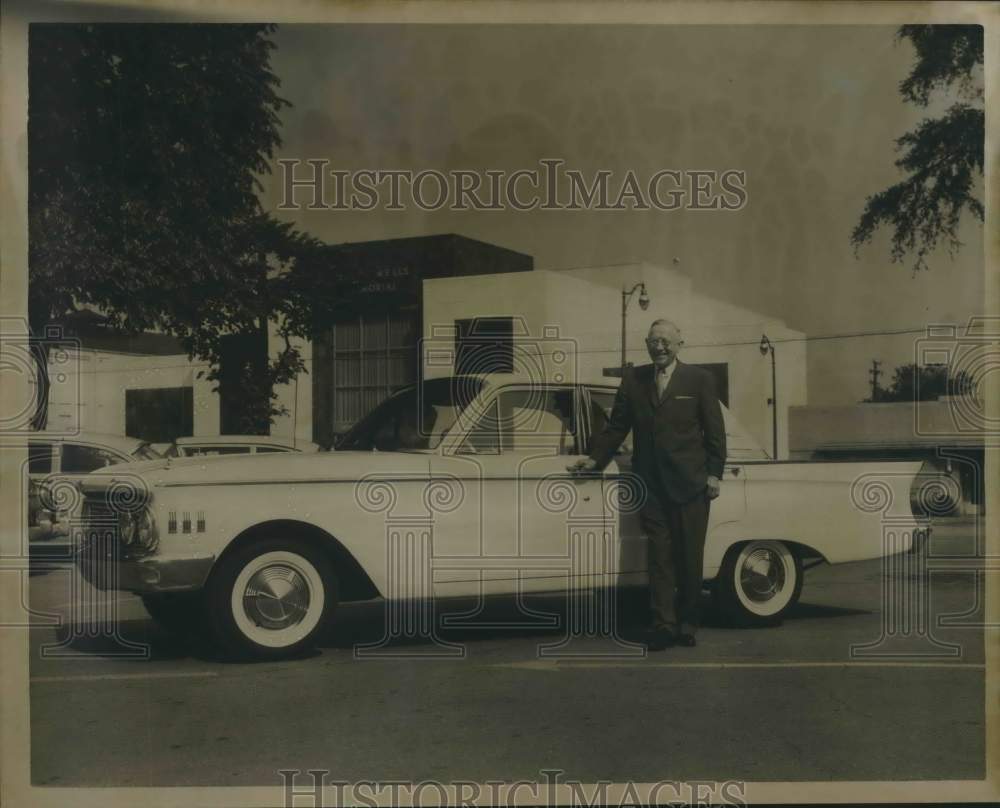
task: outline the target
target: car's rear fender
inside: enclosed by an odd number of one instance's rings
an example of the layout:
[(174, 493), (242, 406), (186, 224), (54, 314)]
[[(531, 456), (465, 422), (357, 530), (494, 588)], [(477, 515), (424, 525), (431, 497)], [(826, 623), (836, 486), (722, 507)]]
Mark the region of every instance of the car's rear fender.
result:
[(747, 463), (746, 511), (744, 519), (723, 526), (710, 536), (706, 554), (719, 561), (729, 545), (738, 540), (750, 539), (792, 541), (809, 548), (831, 564), (877, 558), (910, 549), (913, 533), (922, 526), (911, 510), (911, 486), (921, 464), (917, 462)]

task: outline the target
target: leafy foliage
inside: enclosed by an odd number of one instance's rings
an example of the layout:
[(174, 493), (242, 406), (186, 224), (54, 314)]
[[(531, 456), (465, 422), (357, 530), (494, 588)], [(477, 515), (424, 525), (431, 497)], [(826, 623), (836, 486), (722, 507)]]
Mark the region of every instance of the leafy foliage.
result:
[(982, 98), (982, 88), (974, 79), (977, 67), (983, 64), (984, 40), (983, 26), (943, 25), (903, 25), (898, 31), (897, 38), (909, 40), (916, 50), (917, 60), (910, 74), (900, 85), (900, 92), (906, 100), (926, 107), (932, 91), (957, 83), (959, 93), (967, 98)]
[(280, 141), (279, 114), (289, 103), (277, 95), (279, 81), (269, 68), (272, 25), (34, 24), (29, 30), (29, 318), (34, 333), (82, 306), (95, 307), (108, 317), (109, 325), (130, 332), (157, 329), (177, 337), (189, 354), (210, 361), (216, 379), (222, 336), (256, 329), (269, 319), (277, 321), (285, 349), (268, 364), (265, 401), (253, 404), (270, 418), (275, 414), (273, 384), (291, 379), (303, 366), (290, 338), (307, 333), (311, 321), (303, 295), (284, 297), (281, 293), (300, 256), (309, 252), (317, 243), (263, 212), (256, 192)]
[(976, 196), (984, 165), (984, 110), (967, 102), (981, 101), (983, 93), (979, 70), (983, 63), (983, 30), (981, 26), (906, 25), (900, 28), (896, 37), (909, 40), (917, 51), (917, 61), (909, 76), (900, 83), (900, 92), (906, 101), (926, 107), (934, 90), (953, 88), (964, 101), (953, 103), (941, 117), (924, 119), (915, 130), (897, 138), (896, 148), (904, 153), (894, 164), (908, 175), (904, 180), (868, 198), (862, 215), (850, 238), (856, 250), (870, 241), (877, 229), (885, 224), (892, 229), (891, 259), (899, 263), (908, 253), (914, 256), (914, 270), (925, 269), (927, 256), (943, 241), (952, 255), (961, 245), (956, 233), (963, 212), (967, 210), (982, 222), (985, 208)]
[(952, 376), (947, 365), (930, 365), (920, 366), (912, 363), (895, 368), (890, 388), (876, 388), (874, 397), (866, 399), (866, 403), (877, 402), (907, 402), (935, 400), (942, 396), (976, 395), (976, 387), (974, 379), (964, 370), (960, 370)]

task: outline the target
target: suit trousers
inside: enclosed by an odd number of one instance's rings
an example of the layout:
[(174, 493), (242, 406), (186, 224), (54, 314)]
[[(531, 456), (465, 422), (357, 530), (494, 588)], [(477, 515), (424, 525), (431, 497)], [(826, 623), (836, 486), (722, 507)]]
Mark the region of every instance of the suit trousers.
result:
[(669, 500), (659, 487), (651, 487), (640, 514), (641, 523), (648, 540), (648, 571), (652, 629), (695, 634), (699, 624), (699, 606), (703, 581), (703, 561), (710, 503), (704, 491), (688, 502), (676, 503)]

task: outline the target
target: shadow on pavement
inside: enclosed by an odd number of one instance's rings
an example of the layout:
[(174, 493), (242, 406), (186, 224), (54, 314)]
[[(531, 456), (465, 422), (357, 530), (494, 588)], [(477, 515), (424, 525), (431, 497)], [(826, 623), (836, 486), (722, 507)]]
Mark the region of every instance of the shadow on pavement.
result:
[[(393, 615), (386, 613), (390, 607), (382, 600), (343, 604), (339, 607), (332, 626), (320, 639), (317, 647), (332, 649), (352, 649), (357, 645), (377, 645), (388, 636), (386, 626), (390, 618), (398, 620), (401, 614), (414, 620), (420, 615), (427, 615), (437, 627), (436, 637), (445, 642), (466, 643), (518, 637), (562, 637), (580, 615), (571, 613), (565, 596), (526, 596), (520, 604), (514, 597), (498, 596), (482, 599), (452, 599), (437, 602), (407, 604)], [(226, 661), (203, 630), (177, 634), (160, 627), (151, 617), (118, 621), (115, 633), (97, 633), (87, 626), (68, 624), (55, 628), (55, 643), (75, 653), (123, 660), (158, 661), (191, 658), (214, 662)], [(614, 618), (619, 639), (641, 643), (646, 637), (649, 615), (647, 593), (640, 589), (616, 593)], [(816, 604), (800, 603), (784, 618), (789, 621), (846, 617), (871, 613), (865, 610)], [(734, 629), (715, 610), (707, 593), (702, 600), (703, 627), (713, 629)], [(384, 644), (394, 647), (420, 646), (432, 641), (425, 637), (399, 632)], [(747, 631), (763, 630), (781, 625), (781, 620), (768, 625), (740, 630)], [(306, 651), (297, 658), (314, 657), (320, 651)], [(136, 654), (136, 647), (146, 648), (146, 657)]]
[[(434, 605), (432, 613), (437, 637), (446, 642), (472, 642), (513, 637), (557, 637), (565, 635), (565, 627), (574, 621), (564, 596), (536, 596), (525, 599), (525, 608), (520, 608), (515, 598), (496, 596), (477, 603), (475, 599), (442, 601)], [(387, 607), (380, 601), (342, 605), (332, 628), (323, 639), (321, 646), (331, 648), (351, 648), (357, 644), (374, 644), (386, 637)], [(619, 592), (616, 601), (615, 623), (619, 637), (625, 641), (642, 642), (646, 637), (649, 620), (648, 595), (644, 589)], [(790, 621), (847, 617), (871, 613), (865, 610), (816, 604), (800, 603), (795, 606), (784, 619)], [(780, 620), (756, 627), (738, 628), (727, 622), (715, 609), (710, 596), (705, 594), (702, 601), (702, 624), (704, 628), (737, 630), (751, 632), (780, 626), (784, 621)], [(393, 636), (387, 644), (402, 647), (427, 643), (428, 639)], [(415, 616), (420, 608), (431, 609), (418, 604), (413, 607)]]

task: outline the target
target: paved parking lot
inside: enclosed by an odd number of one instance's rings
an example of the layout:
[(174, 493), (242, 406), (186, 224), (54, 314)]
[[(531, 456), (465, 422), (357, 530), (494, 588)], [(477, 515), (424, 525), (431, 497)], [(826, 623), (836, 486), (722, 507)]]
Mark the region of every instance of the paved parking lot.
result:
[[(372, 658), (355, 658), (355, 643), (376, 642), (384, 630), (380, 604), (344, 606), (337, 627), (315, 655), (280, 663), (230, 664), (217, 660), (209, 648), (169, 636), (150, 621), (137, 597), (119, 595), (118, 614), (121, 637), (149, 647), (150, 659), (117, 657), (109, 638), (82, 636), (70, 624), (74, 586), (85, 586), (68, 570), (53, 570), (30, 577), (30, 597), (37, 623), (31, 632), (32, 780), (39, 785), (111, 786), (184, 785), (279, 785), (278, 769), (327, 769), (335, 779), (539, 780), (541, 769), (557, 768), (582, 781), (685, 779), (807, 780), (980, 779), (984, 772), (984, 649), (973, 573), (967, 570), (934, 572), (927, 593), (931, 616), (962, 615), (944, 627), (882, 643), (884, 574), (879, 560), (809, 571), (800, 605), (781, 626), (749, 630), (719, 626), (710, 617), (695, 649), (673, 649), (646, 657), (632, 656), (643, 618), (641, 599), (628, 599), (618, 621), (621, 644), (608, 637), (580, 637), (569, 646), (582, 657), (539, 657), (539, 645), (553, 645), (562, 635), (557, 627), (504, 628), (503, 622), (519, 615), (512, 602), (495, 602), (475, 621), (443, 631), (442, 638), (465, 652), (461, 658), (397, 656), (438, 650), (430, 643), (393, 643)], [(962, 523), (937, 531), (933, 552), (972, 553), (971, 527)], [(558, 598), (538, 598), (531, 606), (565, 616)], [(63, 615), (63, 625), (45, 625), (44, 612)], [(851, 656), (851, 646), (870, 644), (867, 656)]]

